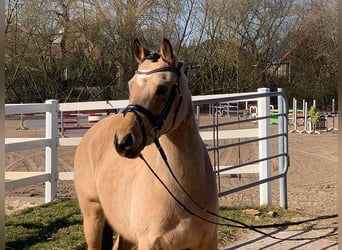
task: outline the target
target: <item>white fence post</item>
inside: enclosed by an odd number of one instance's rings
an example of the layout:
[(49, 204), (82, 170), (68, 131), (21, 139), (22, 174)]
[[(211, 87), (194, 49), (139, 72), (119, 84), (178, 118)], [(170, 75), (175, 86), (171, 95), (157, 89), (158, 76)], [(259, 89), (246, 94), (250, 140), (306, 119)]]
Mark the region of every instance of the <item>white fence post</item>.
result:
[[(271, 205), (271, 194), (272, 196), (271, 187), (271, 183), (267, 182), (260, 185), (259, 191), (260, 193), (260, 205)], [(270, 97), (269, 96), (258, 98), (258, 118), (263, 117), (270, 116)], [(270, 119), (268, 118), (266, 119), (262, 119), (258, 120), (259, 138), (264, 138), (270, 136)], [(259, 141), (259, 159), (266, 158), (270, 156), (270, 140), (265, 139)], [(270, 160), (266, 160), (259, 163), (259, 179), (262, 180), (270, 177)], [(258, 88), (258, 93), (269, 93), (271, 89), (267, 88)]]
[(50, 174), (50, 181), (45, 182), (45, 203), (50, 202), (56, 197), (57, 191), (57, 146), (58, 114), (58, 100), (46, 100), (45, 103), (50, 104), (50, 111), (46, 112), (46, 138), (50, 139), (50, 146), (45, 148), (45, 172)]

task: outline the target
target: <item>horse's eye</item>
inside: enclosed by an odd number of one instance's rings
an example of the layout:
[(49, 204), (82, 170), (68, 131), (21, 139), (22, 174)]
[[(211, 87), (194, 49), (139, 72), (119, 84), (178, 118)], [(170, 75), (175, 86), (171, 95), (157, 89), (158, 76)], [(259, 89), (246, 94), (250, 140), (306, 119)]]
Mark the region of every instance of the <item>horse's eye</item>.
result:
[(160, 85), (160, 87), (159, 85), (156, 91), (156, 95), (160, 96), (164, 96), (166, 95), (168, 91), (168, 87), (164, 85)]

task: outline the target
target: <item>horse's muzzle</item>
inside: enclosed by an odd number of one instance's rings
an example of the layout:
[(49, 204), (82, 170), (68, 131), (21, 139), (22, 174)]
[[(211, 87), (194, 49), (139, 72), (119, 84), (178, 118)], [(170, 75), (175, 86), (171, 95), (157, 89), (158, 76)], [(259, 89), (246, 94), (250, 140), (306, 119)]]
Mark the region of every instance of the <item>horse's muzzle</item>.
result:
[(130, 158), (134, 158), (138, 157), (141, 151), (142, 147), (137, 147), (139, 148), (134, 147), (134, 138), (132, 134), (130, 133), (126, 135), (121, 139), (117, 139), (119, 138), (115, 135), (114, 142), (115, 148), (119, 155), (123, 157)]

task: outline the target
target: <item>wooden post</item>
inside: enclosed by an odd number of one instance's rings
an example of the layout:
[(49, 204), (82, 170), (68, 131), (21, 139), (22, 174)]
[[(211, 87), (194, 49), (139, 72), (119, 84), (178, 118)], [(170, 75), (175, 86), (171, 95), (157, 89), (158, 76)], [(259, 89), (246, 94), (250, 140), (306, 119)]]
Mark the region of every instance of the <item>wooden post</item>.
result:
[[(260, 195), (260, 205), (271, 205), (272, 201), (271, 200), (271, 182), (261, 184), (259, 187)], [(262, 97), (258, 98), (258, 118), (263, 117), (270, 116), (270, 97), (268, 96), (266, 97)], [(266, 118), (258, 120), (259, 138), (267, 138), (270, 134), (270, 118)], [(270, 139), (259, 140), (259, 159), (266, 158), (270, 156)], [(266, 160), (259, 163), (259, 180), (266, 179), (271, 176), (270, 169), (270, 160)], [(267, 88), (258, 88), (258, 93), (269, 93), (271, 89)]]
[(50, 174), (50, 181), (45, 182), (45, 203), (50, 202), (56, 197), (57, 191), (57, 146), (58, 114), (58, 100), (48, 100), (44, 103), (50, 104), (50, 111), (46, 112), (46, 138), (50, 139), (50, 145), (45, 148), (45, 172)]

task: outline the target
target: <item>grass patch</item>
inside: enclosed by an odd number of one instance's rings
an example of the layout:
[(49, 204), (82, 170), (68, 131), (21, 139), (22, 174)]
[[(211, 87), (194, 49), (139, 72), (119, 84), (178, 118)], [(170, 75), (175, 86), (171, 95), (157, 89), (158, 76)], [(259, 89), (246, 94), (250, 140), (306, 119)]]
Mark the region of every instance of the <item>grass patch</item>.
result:
[(5, 224), (6, 234), (6, 249), (85, 249), (86, 247), (83, 233), (82, 218), (78, 205), (77, 200), (66, 200), (62, 202), (54, 202), (33, 208), (27, 209), (16, 215), (6, 216)]
[[(6, 216), (6, 220), (5, 224), (6, 230), (6, 249), (72, 249), (77, 250), (86, 248), (85, 239), (84, 239), (81, 213), (79, 209), (77, 200), (72, 199), (62, 201), (49, 203), (38, 207), (26, 209), (16, 215)], [(260, 225), (285, 222), (294, 217), (302, 217), (303, 214), (273, 207), (263, 207), (253, 208), (259, 215), (247, 215), (245, 211), (246, 207), (220, 207), (220, 215), (238, 220), (250, 225)], [(219, 226), (218, 230), (219, 242), (222, 247), (228, 242), (236, 240), (242, 229), (238, 229), (230, 227)], [(273, 215), (267, 214), (271, 211), (274, 211)]]

